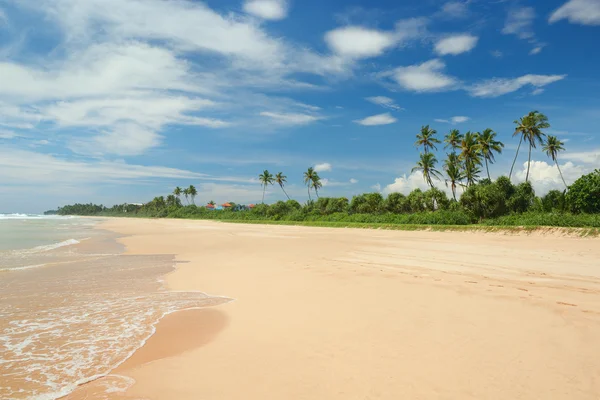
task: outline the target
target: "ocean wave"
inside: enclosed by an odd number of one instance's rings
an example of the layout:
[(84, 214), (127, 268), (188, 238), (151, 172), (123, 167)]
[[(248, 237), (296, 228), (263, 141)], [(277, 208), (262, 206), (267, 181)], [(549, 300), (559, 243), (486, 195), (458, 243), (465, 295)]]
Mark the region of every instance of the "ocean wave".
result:
[(34, 249), (29, 250), (29, 252), (36, 253), (48, 251), (56, 249), (67, 246), (75, 245), (80, 243), (80, 241), (75, 239), (69, 239), (61, 242), (48, 245), (39, 246), (32, 248)]
[(35, 265), (32, 265), (19, 267), (9, 268), (0, 268), (0, 272), (6, 272), (23, 270), (34, 269), (42, 267), (46, 265), (47, 264), (39, 264)]
[(75, 218), (72, 216), (47, 215), (35, 214), (28, 214), (16, 213), (4, 214), (0, 213), (0, 220), (7, 219), (17, 220), (38, 219), (68, 219)]

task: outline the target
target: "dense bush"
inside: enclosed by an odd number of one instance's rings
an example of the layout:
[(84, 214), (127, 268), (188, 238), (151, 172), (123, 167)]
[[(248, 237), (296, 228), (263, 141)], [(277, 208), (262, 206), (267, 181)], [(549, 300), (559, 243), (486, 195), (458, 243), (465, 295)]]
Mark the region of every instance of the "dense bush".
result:
[(569, 187), (569, 191), (566, 195), (566, 202), (570, 211), (577, 213), (600, 213), (600, 170), (595, 170), (595, 171), (578, 179)]

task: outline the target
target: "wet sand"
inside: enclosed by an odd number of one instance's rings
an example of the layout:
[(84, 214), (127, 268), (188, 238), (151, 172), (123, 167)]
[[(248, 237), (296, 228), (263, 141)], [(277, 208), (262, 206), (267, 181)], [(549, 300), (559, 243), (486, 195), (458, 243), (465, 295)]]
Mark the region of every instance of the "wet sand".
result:
[(102, 227), (128, 236), (121, 239), (130, 254), (177, 254), (178, 269), (165, 278), (169, 290), (196, 290), (237, 299), (215, 308), (174, 313), (164, 318), (147, 344), (115, 372), (133, 378), (136, 382), (125, 394), (130, 399), (399, 399), (599, 399), (600, 385), (600, 240), (546, 235), (520, 235), (444, 232), (410, 232), (247, 225), (197, 221), (114, 219), (102, 223)]

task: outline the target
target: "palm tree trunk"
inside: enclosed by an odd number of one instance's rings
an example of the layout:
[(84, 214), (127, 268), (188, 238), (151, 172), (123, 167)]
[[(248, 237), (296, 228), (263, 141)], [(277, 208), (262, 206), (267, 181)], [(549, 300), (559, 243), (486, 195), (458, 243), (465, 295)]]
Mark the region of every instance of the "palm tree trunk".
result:
[(289, 200), (291, 200), (289, 196), (283, 187), (283, 185), (280, 185), (281, 188), (284, 193), (288, 199)]
[(309, 197), (309, 201), (312, 201), (310, 193), (310, 186), (307, 186), (308, 195)]
[(511, 178), (514, 167), (515, 164), (519, 153), (520, 147), (523, 139), (522, 135), (520, 139), (520, 140), (516, 153), (514, 160), (512, 164), (511, 169), (509, 175), (509, 181)]
[(485, 159), (486, 168), (488, 179), (488, 180), (492, 181), (491, 180), (489, 172), (488, 159), (487, 157), (484, 157)]
[(266, 185), (264, 185), (263, 189), (262, 204), (264, 204), (264, 200), (266, 188)]
[(528, 164), (526, 178), (526, 182), (528, 182), (528, 180), (530, 169), (531, 156), (532, 144), (530, 143), (529, 149)]
[(561, 170), (558, 162), (556, 158), (555, 161), (555, 162), (562, 180), (566, 188), (568, 189), (568, 185), (566, 183)]
[(454, 200), (456, 201), (456, 186), (455, 182), (452, 182), (451, 189), (452, 187), (452, 192)]

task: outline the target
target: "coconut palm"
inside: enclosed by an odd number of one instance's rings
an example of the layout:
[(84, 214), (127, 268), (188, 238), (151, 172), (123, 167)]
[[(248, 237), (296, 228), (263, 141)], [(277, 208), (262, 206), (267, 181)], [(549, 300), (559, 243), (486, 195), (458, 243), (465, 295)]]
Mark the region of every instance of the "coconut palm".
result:
[(430, 148), (437, 150), (435, 144), (439, 144), (441, 142), (435, 136), (438, 132), (435, 130), (430, 128), (428, 124), (427, 126), (422, 126), (420, 133), (416, 135), (417, 140), (414, 145), (417, 147), (423, 146), (425, 154), (429, 153)]
[(444, 141), (446, 144), (444, 148), (446, 148), (450, 147), (454, 151), (460, 147), (460, 144), (463, 136), (458, 129), (453, 129), (445, 136)]
[(178, 198), (176, 199), (180, 199), (181, 194), (183, 193), (181, 188), (179, 186), (174, 189), (173, 194), (174, 195)]
[(309, 201), (311, 200), (310, 191), (311, 188), (314, 181), (314, 178), (316, 174), (318, 176), (317, 172), (315, 171), (313, 167), (309, 167), (307, 171), (305, 172), (304, 173), (304, 182), (307, 186)]
[(481, 134), (477, 136), (477, 141), (479, 146), (479, 150), (485, 161), (486, 170), (488, 179), (492, 180), (489, 173), (489, 167), (488, 163), (493, 164), (495, 160), (495, 153), (501, 154), (504, 146), (502, 142), (495, 140), (496, 134), (492, 129), (486, 128)]
[(183, 191), (184, 196), (186, 200), (186, 202), (189, 206), (189, 200), (188, 198), (190, 194), (189, 188), (185, 188)]
[(456, 200), (456, 191), (457, 185), (462, 185), (461, 181), (465, 178), (464, 173), (461, 162), (458, 155), (454, 152), (449, 154), (444, 164), (444, 169), (446, 173), (447, 178), (445, 181), (447, 187), (449, 183), (451, 188), (454, 200)]
[(475, 183), (480, 172), (479, 165), (481, 165), (481, 157), (480, 148), (477, 139), (479, 135), (478, 133), (471, 133), (469, 130), (463, 137), (461, 141), (460, 148), (461, 152), (459, 158), (464, 164), (464, 175), (467, 181), (467, 185), (469, 186)]
[(194, 200), (198, 193), (196, 189), (193, 185), (190, 185), (188, 189), (188, 193), (191, 198), (192, 204), (196, 205)]
[(264, 205), (264, 200), (266, 188), (270, 183), (271, 185), (274, 183), (274, 179), (272, 174), (267, 170), (264, 170), (262, 174), (259, 175), (259, 181), (263, 187), (263, 193), (262, 202)]
[(287, 177), (281, 172), (280, 172), (275, 175), (275, 181), (281, 188), (284, 193), (288, 199), (289, 201), (290, 199), (290, 198), (284, 188), (284, 185), (287, 181)]
[(557, 167), (562, 180), (566, 188), (568, 188), (559, 165), (557, 158), (558, 153), (565, 150), (563, 146), (564, 142), (560, 141), (556, 136), (548, 135), (545, 143), (542, 149), (555, 163)]
[(317, 172), (316, 171), (313, 175), (311, 183), (311, 187), (315, 190), (315, 195), (316, 193), (317, 198), (319, 198), (318, 190), (320, 190), (323, 186), (321, 179)]
[(511, 178), (512, 174), (519, 152), (523, 140), (529, 144), (528, 169), (527, 167), (526, 182), (528, 179), (530, 170), (531, 154), (532, 148), (536, 148), (537, 144), (541, 144), (545, 135), (541, 130), (544, 129), (549, 128), (548, 118), (543, 114), (536, 111), (531, 111), (529, 114), (515, 121), (516, 127), (513, 136), (520, 135), (520, 142), (508, 177)]
[(421, 171), (425, 180), (429, 185), (432, 189), (433, 187), (432, 177), (440, 180), (441, 176), (439, 171), (435, 169), (435, 167), (437, 160), (433, 153), (420, 153), (420, 159), (417, 164), (410, 172)]

